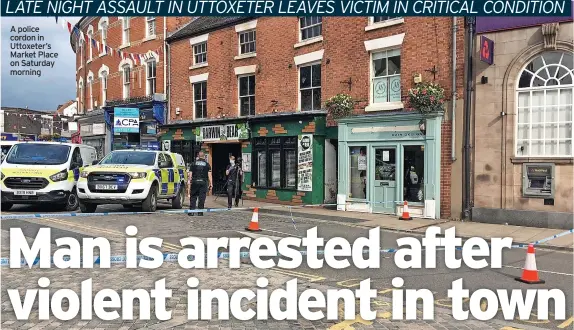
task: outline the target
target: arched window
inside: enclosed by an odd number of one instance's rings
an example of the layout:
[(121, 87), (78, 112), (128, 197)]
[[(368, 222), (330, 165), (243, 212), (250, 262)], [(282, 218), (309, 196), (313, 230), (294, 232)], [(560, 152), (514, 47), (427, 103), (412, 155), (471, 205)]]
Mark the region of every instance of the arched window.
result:
[(88, 111), (92, 111), (94, 108), (93, 88), (94, 81), (93, 74), (91, 71), (88, 76), (87, 80), (89, 91)]
[(571, 157), (573, 153), (572, 135), (573, 115), (574, 67), (572, 53), (552, 51), (540, 54), (527, 64), (520, 74), (517, 89), (517, 103), (516, 156), (521, 157)]
[(108, 22), (108, 18), (106, 17), (102, 17), (98, 23), (98, 27), (100, 31), (100, 39), (102, 50), (101, 55), (106, 53), (107, 37)]
[(79, 102), (78, 107), (79, 109), (79, 113), (83, 113), (84, 107), (84, 83), (82, 78), (81, 77), (78, 83), (78, 92)]
[(88, 61), (91, 61), (93, 58), (93, 54), (92, 41), (90, 41), (94, 38), (94, 34), (93, 27), (90, 25), (87, 32), (88, 38), (88, 57)]
[(98, 73), (100, 79), (101, 87), (101, 104), (103, 107), (106, 103), (107, 97), (107, 92), (108, 76), (110, 71), (108, 67), (106, 65), (102, 65)]

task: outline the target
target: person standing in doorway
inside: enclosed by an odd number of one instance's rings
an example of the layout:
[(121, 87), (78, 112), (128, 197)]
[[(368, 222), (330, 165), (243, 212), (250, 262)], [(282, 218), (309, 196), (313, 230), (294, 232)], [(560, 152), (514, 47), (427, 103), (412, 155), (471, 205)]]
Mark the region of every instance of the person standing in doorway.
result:
[(241, 168), (241, 164), (235, 162), (235, 158), (232, 154), (230, 157), (230, 164), (228, 165), (226, 170), (227, 182), (228, 208), (232, 208), (233, 199), (235, 199), (235, 207), (237, 207), (242, 193), (241, 189), (241, 185), (243, 181), (243, 173)]
[[(188, 184), (189, 190), (188, 195), (190, 195), (190, 210), (195, 210), (197, 201), (199, 198), (198, 209), (204, 209), (204, 205), (208, 189), (211, 189), (211, 167), (205, 158), (204, 152), (200, 151), (196, 160), (190, 167), (190, 174), (188, 180)], [(203, 217), (203, 212), (199, 212), (198, 215)], [(195, 213), (188, 213), (189, 216), (193, 216)]]

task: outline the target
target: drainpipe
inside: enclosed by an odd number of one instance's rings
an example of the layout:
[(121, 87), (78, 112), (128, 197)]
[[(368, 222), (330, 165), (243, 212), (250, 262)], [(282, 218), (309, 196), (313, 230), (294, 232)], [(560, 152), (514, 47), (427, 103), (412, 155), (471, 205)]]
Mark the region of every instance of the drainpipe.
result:
[(467, 42), (468, 54), (466, 60), (467, 71), (466, 84), (466, 93), (464, 101), (465, 112), (464, 133), (464, 209), (463, 216), (466, 220), (470, 218), (471, 210), (471, 173), (470, 169), (471, 161), (471, 147), (470, 143), (471, 117), (471, 101), (474, 89), (473, 84), (474, 80), (473, 65), (474, 51), (475, 17), (466, 17), (467, 28), (466, 41)]
[[(167, 92), (168, 112), (168, 117), (166, 121), (169, 124), (171, 121), (171, 72), (167, 73)], [(166, 41), (165, 47), (166, 45), (166, 55), (168, 63), (167, 68), (169, 72), (171, 65), (171, 53), (169, 44)]]
[(453, 162), (456, 161), (456, 151), (455, 147), (456, 143), (456, 120), (456, 83), (457, 49), (457, 29), (458, 31), (457, 22), (457, 17), (453, 17), (452, 47), (452, 104), (451, 143), (451, 159)]
[[(168, 97), (167, 88), (167, 51), (166, 47), (167, 27), (167, 17), (163, 16), (163, 30), (164, 42), (163, 42), (164, 66), (163, 71), (164, 75), (164, 79), (163, 90), (166, 95), (166, 99)], [(168, 116), (166, 121), (165, 119), (165, 123), (169, 123), (169, 99), (167, 100), (168, 104)]]

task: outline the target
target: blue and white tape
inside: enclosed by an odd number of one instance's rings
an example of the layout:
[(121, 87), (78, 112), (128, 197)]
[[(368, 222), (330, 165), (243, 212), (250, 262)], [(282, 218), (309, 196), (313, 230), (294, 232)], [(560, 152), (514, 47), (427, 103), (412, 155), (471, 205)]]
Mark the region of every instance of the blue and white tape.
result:
[[(4, 214), (0, 215), (0, 220), (15, 219), (38, 218), (69, 217), (80, 217), (103, 216), (139, 215), (162, 214), (162, 213), (173, 214), (204, 213), (224, 212), (235, 211), (248, 211), (252, 210), (256, 207), (243, 207), (239, 208), (213, 208), (189, 210), (185, 209), (175, 210), (177, 209), (160, 210), (153, 212), (132, 211), (122, 212), (107, 212), (85, 213), (74, 212), (68, 213), (38, 213), (16, 214)], [(264, 210), (267, 209), (286, 208), (290, 209), (305, 208), (311, 208), (331, 206), (348, 205), (346, 204), (338, 204), (321, 204), (299, 205), (290, 206), (282, 205), (273, 205), (262, 207), (257, 207)], [(369, 204), (403, 203), (401, 201), (373, 202), (365, 201), (359, 201), (356, 203)]]
[[(574, 233), (574, 228), (569, 230), (528, 244), (519, 244), (510, 246), (513, 248), (523, 248), (527, 247), (531, 244), (534, 245), (538, 245), (560, 237), (561, 237)], [(126, 262), (127, 257), (124, 255), (110, 256), (110, 264), (122, 264)], [(163, 258), (164, 262), (178, 262), (178, 253), (164, 253)], [(229, 252), (218, 252), (218, 259), (229, 259)], [(382, 249), (378, 252), (382, 254), (389, 253), (394, 253), (398, 251), (398, 249), (390, 248), (392, 249)], [(0, 258), (0, 266), (9, 266), (9, 258)], [(249, 252), (240, 252), (240, 258), (248, 258), (250, 254)], [(95, 256), (93, 263), (96, 264), (100, 264), (100, 256)], [(27, 261), (22, 257), (20, 264), (22, 266), (28, 265)], [(143, 259), (152, 260), (149, 257), (138, 255), (137, 260)], [(40, 259), (36, 258), (31, 265), (36, 265), (39, 263)], [(322, 256), (325, 252), (320, 250), (316, 253)], [(298, 251), (303, 255), (307, 255), (307, 251)], [(462, 247), (456, 247), (455, 250), (462, 250)], [(369, 253), (369, 250), (363, 250), (363, 253)], [(437, 250), (443, 250), (446, 248), (437, 248)], [(64, 258), (64, 260), (69, 260), (69, 258)], [(53, 264), (53, 258), (50, 263)]]

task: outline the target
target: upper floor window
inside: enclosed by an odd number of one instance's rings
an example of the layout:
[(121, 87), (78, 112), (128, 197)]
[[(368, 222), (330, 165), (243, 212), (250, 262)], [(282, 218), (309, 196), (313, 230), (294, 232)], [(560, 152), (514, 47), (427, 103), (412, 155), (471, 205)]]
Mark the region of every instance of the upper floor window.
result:
[(90, 60), (91, 61), (93, 57), (93, 50), (92, 40), (94, 36), (93, 35), (93, 30), (92, 26), (90, 26), (87, 33), (88, 39), (88, 60)]
[(394, 49), (381, 52), (372, 53), (372, 79), (371, 84), (372, 96), (371, 103), (401, 102), (401, 54), (400, 49)]
[(157, 61), (153, 60), (146, 63), (147, 70), (147, 84), (146, 88), (148, 96), (149, 95), (153, 95), (156, 91), (156, 62)]
[(123, 79), (123, 97), (124, 99), (129, 98), (130, 90), (130, 86), (131, 80), (130, 78), (131, 74), (131, 70), (130, 66), (127, 64), (122, 67), (123, 75), (122, 73)]
[(155, 17), (146, 17), (146, 37), (152, 37), (156, 35), (156, 21)]
[(313, 38), (318, 37), (322, 35), (322, 17), (299, 17), (300, 25), (300, 40), (302, 41)]
[(401, 19), (401, 17), (385, 16), (376, 16), (372, 17), (372, 23), (381, 23), (383, 22), (398, 19), (396, 20)]
[(103, 50), (103, 54), (104, 53), (106, 52), (107, 38), (108, 21), (107, 17), (102, 17), (99, 22), (98, 24), (99, 26), (101, 42)]
[(84, 84), (83, 80), (80, 80), (78, 84), (78, 98), (79, 102), (78, 103), (79, 113), (83, 113), (84, 107)]
[(246, 54), (255, 53), (256, 51), (256, 31), (254, 30), (250, 30), (252, 31), (248, 31), (239, 33), (239, 46), (240, 54)]
[(517, 89), (516, 155), (520, 157), (570, 157), (574, 154), (572, 142), (574, 74), (573, 55), (567, 52), (552, 51), (543, 53), (535, 58), (524, 68), (519, 77)]
[(129, 17), (125, 17), (121, 19), (122, 21), (122, 45), (125, 45), (129, 44), (130, 40), (130, 36), (129, 32), (130, 28), (130, 19)]
[(93, 76), (89, 76), (87, 80), (89, 89), (89, 96), (88, 109), (89, 111), (93, 110), (94, 106), (93, 89), (94, 79), (93, 81)]
[(300, 67), (299, 77), (300, 101), (300, 108), (302, 111), (315, 110), (321, 110), (321, 64), (314, 64)]
[(108, 72), (104, 71), (103, 71), (100, 78), (101, 80), (101, 102), (104, 106), (107, 98), (107, 88), (108, 76)]
[(240, 111), (240, 115), (243, 116), (255, 115), (255, 75), (245, 76), (239, 77), (239, 97)]
[(194, 98), (194, 113), (195, 119), (207, 118), (207, 105), (206, 107), (207, 99), (207, 81), (198, 82), (193, 84)]
[(207, 62), (207, 42), (203, 42), (192, 46), (194, 47), (193, 48), (194, 65), (202, 64)]

